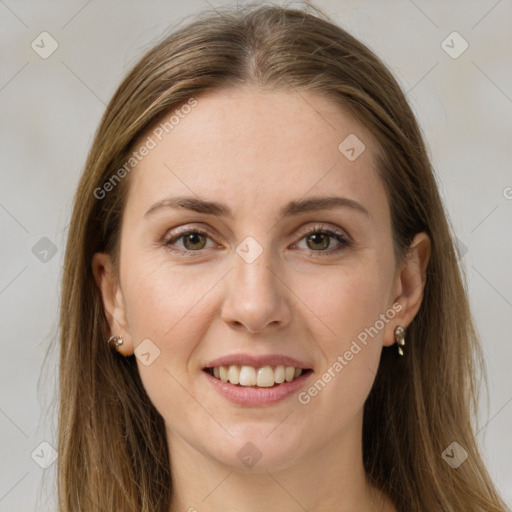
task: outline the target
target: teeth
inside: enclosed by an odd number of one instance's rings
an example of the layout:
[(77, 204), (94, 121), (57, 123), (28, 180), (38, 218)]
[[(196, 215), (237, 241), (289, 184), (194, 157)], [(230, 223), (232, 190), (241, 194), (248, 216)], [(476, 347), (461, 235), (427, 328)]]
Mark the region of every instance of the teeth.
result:
[(260, 368), (256, 368), (249, 366), (232, 365), (228, 366), (221, 366), (212, 368), (214, 377), (224, 382), (229, 382), (235, 385), (246, 386), (271, 387), (277, 384), (281, 384), (285, 382), (290, 382), (301, 375), (303, 371), (302, 369), (289, 366), (278, 365), (274, 368), (268, 365)]
[(224, 382), (228, 382), (228, 372), (225, 366), (222, 366), (219, 368), (220, 372), (220, 379)]
[(275, 382), (281, 384), (279, 383), (283, 383), (285, 380), (285, 367), (282, 365), (278, 365), (275, 370)]
[(271, 387), (275, 384), (274, 371), (271, 366), (264, 366), (266, 367), (259, 368), (257, 372), (257, 378), (256, 385), (260, 387)]
[(239, 382), (241, 386), (252, 386), (256, 385), (257, 380), (255, 368), (248, 366), (242, 366), (239, 373)]
[(240, 366), (236, 365), (231, 365), (230, 367), (229, 365), (228, 374), (227, 372), (229, 382), (233, 384), (239, 384), (240, 378)]

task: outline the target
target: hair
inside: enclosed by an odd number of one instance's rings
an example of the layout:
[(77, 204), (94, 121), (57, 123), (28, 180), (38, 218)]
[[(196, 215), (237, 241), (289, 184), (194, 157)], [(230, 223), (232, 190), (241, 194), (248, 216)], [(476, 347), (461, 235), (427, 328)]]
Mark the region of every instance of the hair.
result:
[[(111, 255), (117, 280), (121, 223), (130, 177), (119, 180), (101, 200), (96, 193), (130, 157), (134, 147), (162, 117), (201, 93), (252, 84), (266, 90), (311, 91), (331, 99), (369, 130), (380, 146), (375, 165), (388, 195), (396, 260), (406, 257), (408, 248), (415, 235), (424, 231), (431, 239), (431, 253), (426, 273), (423, 303), (407, 331), (406, 356), (397, 358), (396, 348), (384, 347), (375, 381), (364, 406), (363, 461), (368, 479), (389, 496), (399, 511), (408, 512), (503, 512), (507, 508), (492, 483), (479, 452), (472, 424), (477, 412), (480, 370), (484, 373), (482, 352), (469, 307), (464, 279), (430, 160), (418, 124), (401, 88), (385, 65), (371, 50), (319, 12), (262, 4), (204, 12), (173, 32), (148, 51), (123, 80), (106, 109), (94, 139), (75, 196), (63, 268), (60, 319), (60, 374), (58, 488), (59, 507), (63, 511), (169, 511), (172, 488), (164, 421), (151, 402), (139, 377), (135, 356), (124, 357), (108, 348), (110, 330), (90, 262), (95, 252), (106, 252)], [(468, 453), (468, 459), (455, 470), (442, 459), (442, 452), (455, 441)]]

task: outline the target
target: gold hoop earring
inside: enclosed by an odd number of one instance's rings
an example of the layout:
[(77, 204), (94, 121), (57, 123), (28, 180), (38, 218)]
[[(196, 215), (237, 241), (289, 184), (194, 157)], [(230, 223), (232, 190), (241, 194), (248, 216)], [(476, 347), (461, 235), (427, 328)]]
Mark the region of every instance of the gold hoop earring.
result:
[(119, 346), (122, 345), (123, 341), (121, 336), (111, 336), (108, 340), (107, 342), (108, 344), (111, 348), (115, 348), (118, 352), (119, 350)]
[(404, 353), (402, 347), (406, 346), (405, 345), (405, 329), (401, 326), (397, 326), (395, 330), (395, 338), (396, 342), (398, 345), (398, 354), (403, 357)]

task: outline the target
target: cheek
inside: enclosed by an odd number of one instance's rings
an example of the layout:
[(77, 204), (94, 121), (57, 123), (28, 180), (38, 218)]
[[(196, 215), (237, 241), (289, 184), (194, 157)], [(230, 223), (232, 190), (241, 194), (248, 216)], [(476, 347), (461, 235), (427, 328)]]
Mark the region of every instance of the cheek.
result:
[[(317, 317), (317, 326), (314, 331), (324, 340), (324, 345), (333, 350), (341, 350), (350, 345), (350, 341), (356, 339), (358, 335), (374, 325), (389, 306), (388, 302), (391, 279), (391, 274), (386, 267), (382, 267), (372, 263), (361, 264), (356, 267), (337, 268), (315, 279), (300, 277), (293, 288), (297, 294)], [(379, 335), (383, 329), (379, 322)], [(374, 334), (373, 339), (378, 337)]]
[[(126, 287), (124, 291), (126, 299), (126, 309), (131, 331), (135, 338), (136, 345), (141, 337), (153, 337), (161, 342), (171, 342), (175, 348), (186, 335), (191, 333), (190, 329), (194, 324), (189, 320), (196, 316), (198, 311), (203, 310), (209, 292), (224, 274), (218, 269), (211, 269), (201, 265), (184, 267), (170, 264), (159, 258), (149, 258), (145, 260), (134, 261), (126, 278)], [(186, 323), (188, 330), (184, 329)]]
[(137, 357), (139, 373), (145, 389), (153, 404), (168, 423), (173, 411), (180, 411), (180, 423), (188, 424), (198, 422), (197, 417), (202, 417), (200, 412), (190, 407), (190, 396), (185, 390), (193, 391), (194, 375), (187, 372), (192, 361), (194, 352), (206, 335), (216, 313), (211, 303), (215, 285), (225, 272), (221, 272), (217, 269), (207, 270), (171, 266), (162, 261), (154, 262), (147, 260), (138, 265), (133, 263), (127, 276), (125, 290), (127, 316), (135, 348), (136, 354), (149, 353), (150, 364), (146, 365), (145, 357)]
[[(215, 295), (215, 287), (226, 272), (224, 269), (199, 265), (179, 266), (170, 264), (160, 258), (148, 258), (137, 261), (133, 258), (126, 277), (125, 295), (127, 316), (136, 354), (147, 353), (149, 346), (152, 363), (146, 367), (144, 357), (137, 358), (139, 372), (145, 388), (154, 405), (162, 412), (170, 408), (188, 411), (187, 394), (183, 392), (183, 387), (190, 390), (194, 383), (194, 373), (188, 373), (195, 361), (193, 357), (219, 312), (211, 300)], [(152, 353), (158, 355), (154, 359)]]
[[(297, 282), (298, 295), (305, 297), (308, 308), (315, 313), (315, 317), (311, 317), (309, 331), (322, 352), (322, 366), (319, 370), (318, 377), (321, 381), (310, 393), (315, 396), (324, 395), (319, 401), (342, 404), (344, 410), (356, 409), (361, 406), (372, 386), (379, 364), (385, 327), (391, 319), (388, 302), (390, 279), (389, 267), (375, 264), (365, 264), (364, 268), (338, 269), (323, 280), (322, 286), (311, 284), (305, 279), (301, 288)], [(336, 414), (344, 414), (341, 408)]]

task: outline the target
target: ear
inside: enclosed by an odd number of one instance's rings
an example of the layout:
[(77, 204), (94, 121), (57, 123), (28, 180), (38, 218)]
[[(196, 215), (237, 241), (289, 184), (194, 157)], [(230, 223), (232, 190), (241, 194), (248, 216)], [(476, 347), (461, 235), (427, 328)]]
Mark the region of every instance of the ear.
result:
[(96, 283), (101, 293), (105, 314), (109, 323), (110, 331), (110, 335), (122, 336), (123, 342), (118, 351), (125, 356), (133, 354), (134, 350), (133, 343), (126, 315), (124, 299), (121, 288), (114, 274), (110, 257), (107, 253), (95, 253), (92, 259), (92, 269)]
[(389, 347), (395, 343), (395, 336), (394, 331), (399, 324), (406, 329), (415, 317), (420, 308), (423, 298), (426, 279), (426, 269), (430, 260), (431, 246), (430, 239), (426, 233), (423, 232), (416, 235), (411, 244), (404, 260), (397, 272), (394, 285), (393, 294), (394, 299), (392, 309), (397, 313), (387, 325), (384, 344)]

